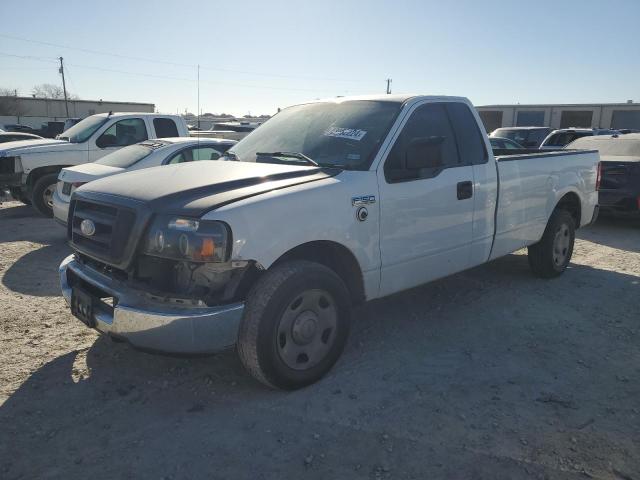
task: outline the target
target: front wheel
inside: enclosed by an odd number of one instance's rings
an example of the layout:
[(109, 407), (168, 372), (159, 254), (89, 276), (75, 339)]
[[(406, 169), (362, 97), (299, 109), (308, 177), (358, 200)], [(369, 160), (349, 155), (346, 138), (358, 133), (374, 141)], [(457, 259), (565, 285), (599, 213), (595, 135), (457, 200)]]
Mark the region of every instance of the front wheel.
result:
[(528, 247), (528, 258), (530, 267), (537, 276), (544, 278), (552, 278), (561, 275), (565, 270), (570, 262), (574, 246), (575, 236), (575, 223), (573, 217), (565, 210), (557, 210), (552, 213), (542, 238), (538, 243)]
[(350, 322), (350, 303), (348, 291), (342, 280), (330, 269), (322, 265), (306, 261), (289, 261), (275, 267), (260, 278), (248, 296), (240, 329), (237, 348), (242, 363), (253, 377), (272, 388), (297, 389), (315, 382), (328, 372), (342, 353), (348, 335)]
[(32, 193), (32, 202), (33, 206), (38, 212), (44, 216), (49, 217), (53, 217), (53, 195), (56, 188), (58, 173), (54, 173), (52, 174), (47, 174), (41, 177), (35, 182)]

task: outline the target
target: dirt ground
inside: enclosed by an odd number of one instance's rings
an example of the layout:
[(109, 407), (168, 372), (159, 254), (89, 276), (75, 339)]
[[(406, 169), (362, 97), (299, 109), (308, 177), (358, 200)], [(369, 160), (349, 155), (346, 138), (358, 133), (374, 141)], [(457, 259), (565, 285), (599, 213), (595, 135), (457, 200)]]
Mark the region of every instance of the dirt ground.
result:
[(245, 479), (299, 478), (480, 479), (548, 478), (640, 480), (640, 223), (604, 220), (580, 232), (571, 267), (562, 277), (548, 282), (532, 277), (523, 251), (478, 268), (362, 307), (356, 313), (350, 341), (341, 360), (323, 382), (293, 393), (266, 390), (246, 375), (232, 350), (210, 358), (184, 359), (149, 355), (97, 335), (72, 317), (59, 293), (57, 265), (69, 252), (62, 227), (13, 201), (0, 206), (0, 479), (64, 478)]

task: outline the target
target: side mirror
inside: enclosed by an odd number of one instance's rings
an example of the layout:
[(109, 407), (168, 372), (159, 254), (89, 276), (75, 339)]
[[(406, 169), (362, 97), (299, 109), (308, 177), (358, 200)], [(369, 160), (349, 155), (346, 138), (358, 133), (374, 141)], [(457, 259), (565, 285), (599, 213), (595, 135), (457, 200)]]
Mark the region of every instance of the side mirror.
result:
[(99, 137), (96, 141), (96, 145), (100, 148), (104, 148), (116, 145), (116, 138), (114, 135), (106, 134)]
[(437, 136), (427, 137), (417, 138), (411, 141), (406, 150), (406, 169), (438, 168), (443, 166), (443, 159), (442, 150), (445, 137)]

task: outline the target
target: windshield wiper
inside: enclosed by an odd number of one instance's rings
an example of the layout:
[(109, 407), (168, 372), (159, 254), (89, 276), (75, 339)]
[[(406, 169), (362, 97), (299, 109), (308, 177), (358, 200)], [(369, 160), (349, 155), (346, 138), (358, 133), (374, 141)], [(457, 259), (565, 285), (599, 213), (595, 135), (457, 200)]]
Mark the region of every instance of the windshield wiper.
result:
[(302, 153), (298, 152), (256, 152), (256, 156), (267, 156), (271, 157), (292, 158), (302, 160), (314, 166), (319, 167), (320, 165), (315, 161)]

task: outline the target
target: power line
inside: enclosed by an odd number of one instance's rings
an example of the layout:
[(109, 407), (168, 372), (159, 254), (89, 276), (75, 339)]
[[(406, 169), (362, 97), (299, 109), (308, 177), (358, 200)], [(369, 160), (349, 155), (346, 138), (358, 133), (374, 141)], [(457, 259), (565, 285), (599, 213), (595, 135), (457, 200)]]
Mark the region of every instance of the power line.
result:
[[(306, 92), (318, 94), (325, 93), (323, 94), (332, 95), (341, 91), (340, 89), (332, 90), (323, 90), (308, 88), (284, 87), (264, 85), (260, 85), (232, 82), (205, 80), (200, 80), (201, 84), (224, 85), (246, 88)], [(92, 70), (151, 78), (196, 83), (198, 79), (182, 77), (177, 77), (115, 69), (71, 63), (66, 63), (65, 66), (71, 66), (75, 68), (87, 69)], [(58, 60), (53, 60), (42, 57), (34, 57), (17, 55), (0, 52), (0, 55), (39, 61), (58, 63)]]
[[(189, 68), (195, 68), (197, 65), (172, 62), (163, 60), (119, 54), (73, 46), (66, 45), (14, 36), (0, 33), (0, 37), (53, 47), (79, 51), (94, 54), (139, 61)], [(271, 73), (220, 68), (204, 65), (199, 66), (203, 69), (231, 73), (251, 75), (268, 77), (313, 80), (344, 82), (361, 82), (364, 80), (337, 78), (328, 78), (324, 77)]]

